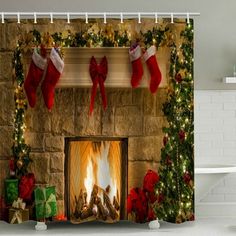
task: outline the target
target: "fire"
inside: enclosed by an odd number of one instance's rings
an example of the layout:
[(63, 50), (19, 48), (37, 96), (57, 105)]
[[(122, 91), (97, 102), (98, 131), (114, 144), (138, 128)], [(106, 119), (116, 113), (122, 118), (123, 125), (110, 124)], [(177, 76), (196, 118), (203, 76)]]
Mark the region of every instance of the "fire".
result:
[[(98, 185), (101, 189), (105, 190), (107, 186), (110, 186), (109, 196), (111, 201), (113, 201), (113, 199), (114, 195), (117, 199), (119, 198), (117, 188), (117, 183), (120, 179), (114, 178), (115, 174), (111, 172), (110, 163), (108, 159), (109, 157), (110, 142), (101, 142), (101, 146), (99, 152), (93, 153), (90, 154), (88, 158), (86, 173), (86, 177), (84, 180), (84, 185), (87, 192), (88, 200), (87, 198), (88, 202), (89, 202), (94, 184)], [(100, 190), (99, 194), (103, 203), (103, 198), (102, 193)]]

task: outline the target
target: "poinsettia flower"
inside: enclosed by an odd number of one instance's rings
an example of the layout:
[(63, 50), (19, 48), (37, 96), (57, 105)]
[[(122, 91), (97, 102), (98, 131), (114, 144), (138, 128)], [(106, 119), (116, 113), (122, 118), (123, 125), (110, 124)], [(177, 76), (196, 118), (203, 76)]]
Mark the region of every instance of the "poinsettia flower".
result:
[(148, 211), (148, 215), (147, 219), (148, 221), (152, 221), (155, 220), (155, 215), (153, 209), (154, 208), (149, 208)]
[(145, 175), (143, 183), (143, 187), (144, 191), (146, 191), (150, 193), (153, 193), (154, 191), (155, 186), (157, 182), (158, 182), (160, 178), (158, 174), (154, 171), (150, 170), (149, 169), (146, 175)]
[(132, 204), (131, 195), (129, 194), (127, 198), (127, 212), (128, 214), (132, 212)]

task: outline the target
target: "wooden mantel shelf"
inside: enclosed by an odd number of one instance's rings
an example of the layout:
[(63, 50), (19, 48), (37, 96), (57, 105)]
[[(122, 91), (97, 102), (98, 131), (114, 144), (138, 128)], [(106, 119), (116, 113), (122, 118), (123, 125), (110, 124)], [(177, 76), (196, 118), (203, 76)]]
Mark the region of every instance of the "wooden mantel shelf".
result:
[[(108, 73), (107, 78), (105, 82), (105, 87), (130, 88), (131, 86), (130, 82), (132, 73), (132, 67), (129, 58), (128, 48), (123, 48), (109, 47), (105, 48), (104, 47), (100, 48), (63, 48), (65, 65), (63, 73), (56, 87), (92, 87), (92, 82), (89, 73), (89, 65), (91, 57), (94, 56), (99, 64), (102, 57), (106, 55), (108, 62)], [(159, 64), (162, 74), (162, 81), (159, 87), (166, 87), (167, 83), (168, 66), (169, 56), (169, 51), (166, 49), (160, 49), (157, 53), (158, 64)], [(144, 73), (140, 87), (149, 87), (150, 74), (144, 61), (142, 61), (143, 65)], [(27, 58), (27, 65), (30, 61), (30, 58)]]

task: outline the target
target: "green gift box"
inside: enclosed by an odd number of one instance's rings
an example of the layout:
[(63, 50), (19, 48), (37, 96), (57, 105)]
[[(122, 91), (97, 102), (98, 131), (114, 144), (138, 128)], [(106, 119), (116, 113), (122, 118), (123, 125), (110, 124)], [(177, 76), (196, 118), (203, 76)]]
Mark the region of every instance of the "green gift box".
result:
[(5, 179), (5, 200), (7, 204), (12, 204), (14, 200), (17, 200), (18, 196), (18, 179)]
[(49, 186), (51, 187), (40, 188), (42, 187), (37, 187), (34, 191), (35, 199), (36, 217), (38, 220), (55, 216), (57, 215), (57, 210), (56, 195), (55, 186)]

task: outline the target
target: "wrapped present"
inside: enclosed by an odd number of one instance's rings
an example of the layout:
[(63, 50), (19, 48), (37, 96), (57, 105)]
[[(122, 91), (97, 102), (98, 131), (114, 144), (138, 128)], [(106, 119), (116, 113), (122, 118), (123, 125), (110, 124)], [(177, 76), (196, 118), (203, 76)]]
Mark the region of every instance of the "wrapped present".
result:
[(9, 222), (12, 224), (19, 224), (25, 221), (28, 221), (29, 219), (29, 209), (20, 209), (10, 208), (9, 211)]
[(57, 210), (56, 195), (55, 186), (51, 186), (49, 187), (41, 188), (39, 187), (34, 190), (35, 197), (35, 201), (36, 215), (37, 220), (42, 220), (46, 218), (52, 217), (57, 215)]
[(18, 197), (18, 179), (5, 179), (5, 198), (6, 204), (10, 204), (9, 205), (13, 203), (13, 201), (17, 199)]
[(17, 198), (19, 199), (13, 201), (12, 206), (13, 207), (9, 209), (9, 222), (12, 224), (18, 224), (23, 222), (29, 220), (29, 209), (26, 209), (26, 204), (21, 198)]

